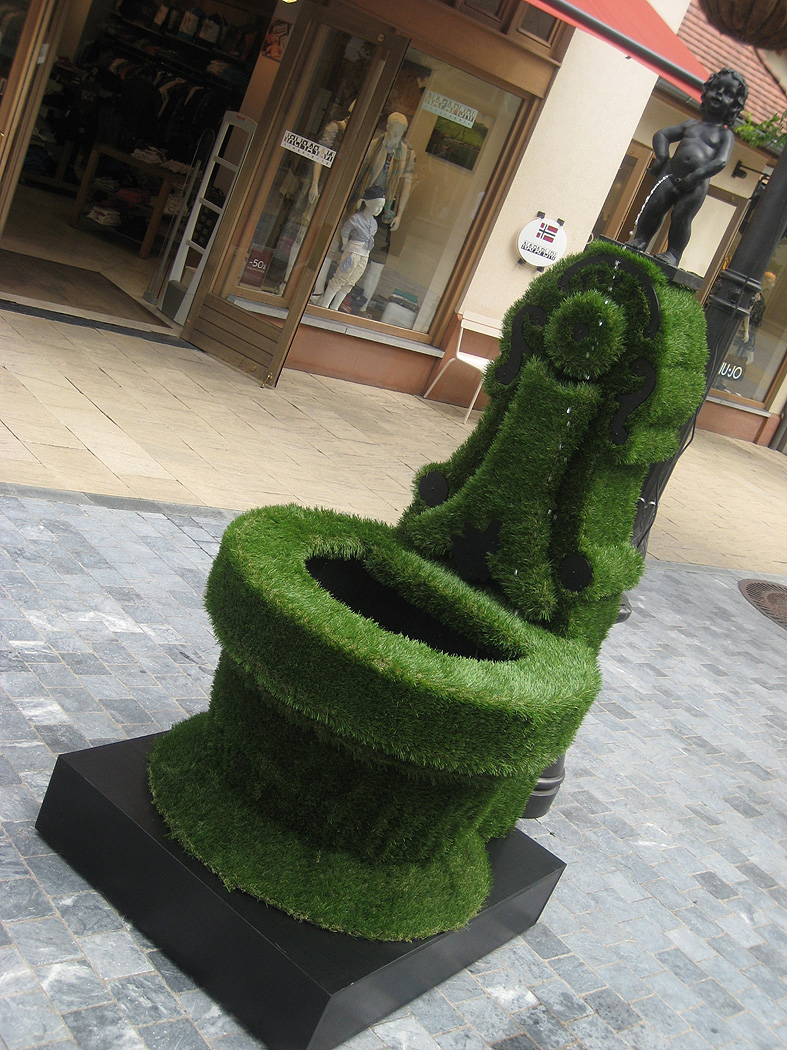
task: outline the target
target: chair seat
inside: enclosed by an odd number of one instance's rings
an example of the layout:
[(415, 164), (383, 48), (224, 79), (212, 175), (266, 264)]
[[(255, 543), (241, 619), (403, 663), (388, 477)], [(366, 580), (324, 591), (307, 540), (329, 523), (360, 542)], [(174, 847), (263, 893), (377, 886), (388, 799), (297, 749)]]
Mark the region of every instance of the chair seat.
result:
[(490, 363), (490, 359), (485, 357), (470, 354), (460, 350), (456, 355), (456, 359), (482, 372), (485, 370)]
[(463, 421), (466, 423), (482, 389), (483, 384), (484, 372), (492, 359), (466, 352), (461, 350), (462, 337), (465, 331), (471, 331), (496, 338), (500, 337), (500, 326), (490, 318), (475, 317), (471, 315), (461, 317), (455, 353), (445, 359), (434, 378), (422, 396), (427, 397), (451, 364), (458, 361), (476, 369), (482, 373)]

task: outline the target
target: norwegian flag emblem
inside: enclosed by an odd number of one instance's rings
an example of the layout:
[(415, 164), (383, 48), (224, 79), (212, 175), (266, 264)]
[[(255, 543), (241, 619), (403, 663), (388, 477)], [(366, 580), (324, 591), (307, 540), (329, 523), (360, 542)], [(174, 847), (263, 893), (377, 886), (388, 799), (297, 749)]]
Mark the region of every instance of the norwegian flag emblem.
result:
[(543, 221), (536, 233), (535, 237), (549, 243), (553, 243), (558, 233), (558, 227)]

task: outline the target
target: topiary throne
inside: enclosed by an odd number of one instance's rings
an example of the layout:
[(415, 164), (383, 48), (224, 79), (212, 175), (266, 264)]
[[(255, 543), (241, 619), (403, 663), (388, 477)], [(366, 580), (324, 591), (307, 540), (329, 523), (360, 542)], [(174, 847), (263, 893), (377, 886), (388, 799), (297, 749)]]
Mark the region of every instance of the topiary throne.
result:
[(622, 591), (636, 584), (644, 563), (630, 542), (639, 491), (649, 466), (674, 454), (679, 430), (704, 396), (704, 314), (692, 294), (669, 283), (655, 264), (606, 243), (559, 263), (537, 279), (506, 315), (499, 359), (486, 370), (487, 406), (474, 432), (446, 463), (428, 465), (416, 477), (416, 496), (397, 527), (325, 510), (277, 505), (245, 513), (228, 526), (209, 578), (206, 603), (222, 647), (209, 709), (161, 736), (149, 761), (153, 798), (176, 838), (227, 883), (323, 927), (377, 939), (411, 939), (462, 926), (481, 908), (491, 884), (484, 842), (513, 828), (541, 771), (565, 751), (601, 685), (596, 654), (618, 611)]

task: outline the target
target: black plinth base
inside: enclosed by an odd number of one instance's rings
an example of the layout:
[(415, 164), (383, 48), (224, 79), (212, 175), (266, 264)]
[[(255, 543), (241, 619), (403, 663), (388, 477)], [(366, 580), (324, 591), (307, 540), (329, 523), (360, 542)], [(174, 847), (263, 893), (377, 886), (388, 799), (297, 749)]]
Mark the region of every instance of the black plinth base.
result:
[(658, 265), (667, 278), (672, 282), (696, 292), (702, 288), (704, 282), (702, 277), (690, 271), (685, 270), (655, 256), (636, 248), (629, 244), (601, 236), (596, 239), (609, 243), (613, 243), (633, 253), (648, 259)]
[(518, 831), (489, 845), (495, 885), (485, 909), (461, 930), (410, 943), (373, 942), (329, 932), (297, 920), (238, 891), (228, 892), (221, 881), (167, 837), (166, 827), (149, 799), (145, 759), (155, 735), (59, 756), (36, 825), (42, 837), (123, 914), (273, 1050), (327, 1050), (384, 1017), (535, 923), (562, 873), (565, 864)]

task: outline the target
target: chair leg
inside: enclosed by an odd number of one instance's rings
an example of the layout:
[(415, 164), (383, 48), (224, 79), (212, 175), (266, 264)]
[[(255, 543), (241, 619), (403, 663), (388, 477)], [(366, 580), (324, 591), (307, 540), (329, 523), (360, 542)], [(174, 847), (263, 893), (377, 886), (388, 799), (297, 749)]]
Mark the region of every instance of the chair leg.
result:
[(482, 389), (484, 377), (484, 373), (482, 373), (481, 378), (477, 387), (473, 398), (466, 412), (463, 422), (466, 423)]
[(456, 346), (454, 350), (454, 355), (447, 360), (438, 372), (434, 379), (423, 395), (425, 399), (452, 362), (457, 360), (457, 355), (461, 347), (462, 339), (464, 329), (460, 326)]
[(450, 357), (448, 361), (443, 364), (432, 382), (422, 396), (426, 399), (438, 381), (451, 364), (456, 361), (456, 357)]

